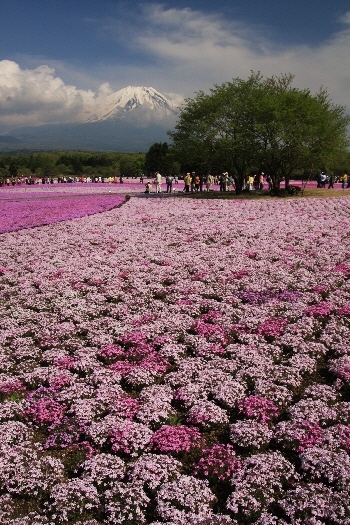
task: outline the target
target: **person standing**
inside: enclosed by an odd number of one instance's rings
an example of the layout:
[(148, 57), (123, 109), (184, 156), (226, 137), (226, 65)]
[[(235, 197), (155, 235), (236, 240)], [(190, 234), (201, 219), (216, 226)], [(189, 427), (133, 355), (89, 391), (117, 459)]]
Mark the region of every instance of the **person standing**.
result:
[(256, 190), (260, 189), (259, 188), (259, 179), (258, 174), (255, 174), (254, 177), (253, 188)]
[(271, 175), (267, 175), (266, 180), (268, 184), (268, 187), (269, 191), (272, 191), (273, 187), (273, 183)]
[(209, 192), (214, 181), (214, 179), (210, 172), (209, 172), (207, 176), (206, 185), (206, 191)]
[(249, 191), (253, 190), (254, 186), (254, 175), (252, 174), (250, 174), (248, 178), (248, 189)]
[(329, 177), (328, 189), (334, 189), (334, 176), (332, 172)]
[(184, 186), (185, 184), (183, 191), (187, 193), (189, 193), (190, 189), (191, 181), (192, 180), (190, 172), (189, 174), (188, 172), (184, 178)]
[(223, 190), (224, 192), (228, 191), (228, 183), (229, 175), (227, 171), (223, 173)]
[(167, 189), (166, 190), (167, 193), (172, 193), (172, 191), (173, 177), (171, 175), (167, 175), (166, 180)]
[(192, 194), (195, 190), (196, 178), (195, 172), (192, 172), (191, 175), (191, 183), (190, 181), (191, 192)]
[(348, 179), (348, 175), (346, 171), (343, 176), (342, 183), (342, 189), (345, 189), (347, 184)]
[(158, 170), (155, 175), (156, 193), (161, 193), (162, 190), (161, 189), (162, 177)]
[(234, 182), (234, 180), (231, 175), (229, 175), (227, 183), (227, 191), (232, 191)]
[(325, 188), (326, 181), (327, 177), (325, 172), (322, 171), (320, 175), (319, 183), (319, 187), (321, 188)]
[(323, 172), (320, 172), (317, 176), (317, 188), (320, 188), (321, 186), (321, 173)]
[(199, 176), (196, 176), (195, 179), (195, 191), (198, 192), (199, 192), (200, 185), (200, 181)]
[(200, 174), (199, 177), (199, 191), (202, 192), (203, 192), (204, 177), (203, 174)]
[(264, 172), (261, 172), (259, 176), (259, 190), (263, 190), (264, 186)]

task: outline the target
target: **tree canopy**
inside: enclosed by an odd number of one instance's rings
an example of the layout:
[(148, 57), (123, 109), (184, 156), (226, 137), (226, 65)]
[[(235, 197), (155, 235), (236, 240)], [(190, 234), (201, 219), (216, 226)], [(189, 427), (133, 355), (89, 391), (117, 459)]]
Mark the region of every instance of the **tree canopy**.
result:
[(152, 145), (146, 154), (144, 166), (147, 174), (153, 174), (157, 171), (159, 171), (163, 174), (178, 173), (180, 169), (179, 163), (175, 161), (173, 150), (169, 146), (167, 142), (162, 143), (156, 143)]
[(271, 176), (274, 188), (278, 189), (282, 178), (288, 184), (291, 176), (298, 170), (317, 169), (346, 154), (348, 145), (347, 126), (350, 122), (350, 117), (345, 114), (345, 107), (332, 104), (326, 90), (322, 88), (314, 95), (307, 89), (298, 89), (292, 85), (294, 77), (289, 74), (264, 79), (260, 73), (252, 73), (247, 80), (237, 78), (220, 86), (216, 85), (211, 89), (209, 94), (199, 91), (195, 98), (187, 100), (173, 132), (168, 132), (174, 143), (174, 150), (187, 170), (189, 165), (197, 171), (211, 170), (230, 171), (235, 180), (237, 193), (242, 190), (246, 175), (250, 172), (263, 172)]

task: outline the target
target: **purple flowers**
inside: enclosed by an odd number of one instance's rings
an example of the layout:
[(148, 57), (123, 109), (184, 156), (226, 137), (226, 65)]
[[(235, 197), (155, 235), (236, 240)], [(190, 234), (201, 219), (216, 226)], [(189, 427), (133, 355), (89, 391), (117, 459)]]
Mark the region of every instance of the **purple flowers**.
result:
[[(75, 525), (123, 524), (232, 525), (239, 523), (269, 525), (330, 523), (340, 525), (349, 522), (350, 382), (350, 259), (350, 241), (342, 224), (350, 214), (350, 199), (245, 201), (193, 201), (180, 198), (132, 198), (119, 208), (108, 208), (112, 201), (125, 199), (114, 185), (111, 195), (92, 195), (87, 185), (81, 185), (79, 197), (71, 188), (59, 188), (63, 195), (47, 193), (57, 210), (46, 208), (62, 221), (30, 229), (31, 220), (44, 215), (39, 197), (36, 201), (37, 211), (10, 219), (20, 230), (0, 234), (0, 485), (0, 521), (11, 525), (65, 523)], [(62, 220), (74, 211), (86, 214), (75, 220)], [(41, 195), (36, 187), (26, 209)], [(7, 198), (7, 209), (15, 213), (15, 203)], [(110, 204), (102, 213), (95, 214), (102, 202)], [(23, 194), (17, 203), (24, 210)]]
[(241, 468), (242, 462), (237, 457), (233, 447), (229, 444), (225, 445), (218, 444), (213, 446), (209, 449), (204, 449), (203, 454), (194, 469), (194, 474), (203, 476), (205, 478), (215, 478), (221, 481), (227, 480), (231, 478), (235, 471)]
[(334, 306), (331, 302), (323, 301), (323, 302), (313, 305), (307, 308), (305, 312), (308, 315), (312, 317), (318, 317), (322, 318), (327, 316), (331, 313), (334, 308)]
[(174, 453), (189, 452), (192, 448), (199, 447), (201, 442), (201, 435), (198, 429), (184, 426), (171, 426), (165, 425), (160, 428), (152, 437), (150, 444), (152, 450), (164, 453)]
[(1, 203), (2, 211), (0, 221), (0, 233), (9, 232), (59, 222), (97, 213), (100, 213), (121, 205), (125, 200), (123, 195), (108, 194), (98, 195), (78, 195), (82, 192), (81, 187), (74, 186), (69, 188), (71, 192), (67, 192), (62, 195), (58, 188), (52, 188), (50, 193), (30, 192), (13, 192), (11, 196), (13, 200), (7, 195), (6, 201)]
[(288, 323), (287, 319), (277, 318), (272, 317), (265, 320), (257, 329), (257, 333), (264, 336), (269, 337), (273, 337), (271, 338), (277, 337), (283, 333), (284, 328)]
[(269, 422), (273, 418), (277, 417), (279, 412), (277, 406), (271, 401), (258, 396), (250, 396), (246, 398), (239, 401), (238, 404), (239, 410), (246, 416), (250, 418), (254, 418), (263, 424)]
[(64, 412), (64, 407), (55, 401), (47, 399), (49, 400), (41, 400), (31, 403), (27, 410), (25, 412), (25, 417), (40, 426), (46, 424), (56, 422), (60, 422), (63, 416)]

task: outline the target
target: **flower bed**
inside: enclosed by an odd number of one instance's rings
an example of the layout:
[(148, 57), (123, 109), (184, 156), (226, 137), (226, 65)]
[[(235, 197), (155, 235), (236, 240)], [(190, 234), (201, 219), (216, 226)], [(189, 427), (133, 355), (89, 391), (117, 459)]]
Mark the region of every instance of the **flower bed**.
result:
[(271, 525), (344, 525), (350, 522), (350, 350), (350, 240), (347, 232), (350, 198), (341, 199), (270, 201), (207, 201), (180, 199), (131, 199), (121, 208), (60, 223), (0, 235), (0, 316), (0, 522), (12, 525), (99, 524), (152, 525)]
[[(145, 183), (141, 183), (137, 180), (130, 180), (126, 179), (123, 183), (68, 183), (41, 184), (27, 185), (23, 184), (15, 186), (4, 186), (0, 187), (0, 200), (8, 199), (13, 200), (33, 198), (41, 198), (62, 196), (95, 195), (111, 193), (137, 193), (145, 191)], [(163, 188), (166, 186), (163, 183)]]
[(122, 204), (125, 200), (124, 195), (95, 195), (77, 196), (73, 195), (69, 197), (55, 194), (48, 198), (28, 198), (27, 194), (20, 193), (21, 196), (15, 200), (6, 200), (0, 203), (1, 208), (0, 223), (0, 233), (3, 233), (38, 226), (45, 225), (93, 214), (100, 213)]

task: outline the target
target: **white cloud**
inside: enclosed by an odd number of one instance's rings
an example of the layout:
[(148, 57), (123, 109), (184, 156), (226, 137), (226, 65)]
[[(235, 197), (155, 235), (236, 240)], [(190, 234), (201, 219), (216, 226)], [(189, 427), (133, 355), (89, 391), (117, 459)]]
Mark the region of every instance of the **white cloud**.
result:
[(337, 103), (345, 105), (350, 109), (350, 10), (341, 20), (345, 29), (330, 40), (313, 47), (303, 46), (288, 47), (281, 42), (278, 46), (267, 38), (268, 31), (255, 27), (249, 27), (242, 23), (227, 21), (217, 16), (209, 15), (189, 9), (167, 9), (158, 5), (150, 5), (144, 12), (147, 30), (139, 33), (134, 43), (159, 60), (167, 75), (173, 82), (173, 90), (182, 88), (186, 94), (192, 86), (193, 92), (202, 89), (207, 90), (215, 84), (219, 84), (235, 77), (246, 78), (252, 71), (261, 71), (264, 76), (277, 75), (284, 73), (291, 73), (295, 75), (295, 83), (300, 87), (308, 87), (315, 92), (322, 86), (327, 87), (332, 99)]
[[(269, 40), (267, 28), (249, 26), (240, 22), (226, 19), (219, 15), (209, 15), (197, 10), (172, 8), (168, 9), (162, 5), (152, 4), (143, 7), (137, 16), (134, 11), (122, 19), (94, 21), (98, 33), (109, 39), (112, 45), (121, 40), (124, 47), (128, 45), (128, 53), (138, 55), (138, 64), (120, 59), (116, 51), (115, 63), (97, 64), (85, 71), (81, 68), (74, 79), (72, 65), (62, 62), (45, 61), (55, 68), (44, 65), (31, 69), (21, 69), (16, 62), (6, 60), (0, 61), (0, 132), (8, 131), (19, 126), (71, 121), (85, 121), (95, 114), (102, 113), (106, 99), (110, 93), (128, 85), (152, 86), (178, 104), (186, 97), (192, 97), (197, 90), (207, 91), (215, 84), (220, 84), (236, 77), (247, 78), (252, 70), (259, 71), (265, 76), (291, 73), (295, 75), (295, 85), (302, 88), (307, 87), (314, 93), (322, 86), (327, 88), (334, 103), (345, 105), (350, 111), (350, 11), (342, 18), (343, 30), (327, 41), (320, 42), (317, 46), (289, 46)], [(77, 88), (73, 84), (94, 85), (94, 90)], [(63, 78), (70, 78), (67, 85)], [(144, 57), (144, 61), (140, 65), (140, 57)]]
[(17, 63), (3, 59), (0, 63), (0, 115), (1, 129), (10, 128), (21, 126), (80, 120), (89, 112), (89, 108), (96, 104), (96, 95), (91, 91), (80, 90), (73, 86), (65, 84), (59, 77), (55, 76), (55, 70), (45, 65), (40, 66), (32, 70), (22, 70)]
[(121, 46), (127, 46), (130, 53), (135, 53), (144, 57), (144, 64), (139, 65), (120, 63), (114, 69), (108, 66), (108, 77), (111, 83), (119, 82), (123, 79), (135, 85), (151, 85), (164, 93), (168, 92), (179, 93), (186, 97), (192, 97), (196, 91), (202, 90), (207, 91), (215, 84), (220, 84), (236, 77), (247, 78), (252, 70), (259, 71), (265, 76), (278, 75), (282, 73), (292, 73), (295, 77), (295, 86), (303, 88), (310, 88), (314, 93), (322, 86), (327, 88), (331, 98), (335, 103), (345, 105), (350, 109), (350, 11), (338, 21), (343, 24), (344, 29), (326, 42), (320, 34), (320, 44), (311, 46), (291, 45), (276, 41), (269, 37), (273, 30), (266, 26), (251, 26), (239, 20), (232, 20), (220, 14), (206, 14), (201, 11), (188, 8), (167, 8), (159, 4), (145, 4), (137, 14), (134, 10), (128, 17), (126, 12), (114, 20), (110, 18), (94, 22), (96, 29), (115, 46), (116, 54)]

